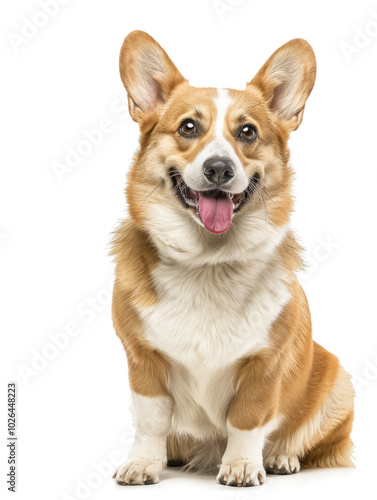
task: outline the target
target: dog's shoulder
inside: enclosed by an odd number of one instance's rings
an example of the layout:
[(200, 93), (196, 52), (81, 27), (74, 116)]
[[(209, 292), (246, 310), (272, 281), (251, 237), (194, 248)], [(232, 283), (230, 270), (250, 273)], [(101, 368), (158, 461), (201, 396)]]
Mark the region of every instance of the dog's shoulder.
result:
[(132, 301), (135, 305), (150, 305), (154, 303), (156, 299), (156, 294), (152, 283), (151, 276), (153, 269), (157, 266), (159, 259), (155, 248), (144, 231), (137, 227), (131, 219), (125, 219), (118, 227), (114, 234), (112, 245), (111, 254), (115, 257), (116, 269), (116, 284), (115, 289), (129, 296)]

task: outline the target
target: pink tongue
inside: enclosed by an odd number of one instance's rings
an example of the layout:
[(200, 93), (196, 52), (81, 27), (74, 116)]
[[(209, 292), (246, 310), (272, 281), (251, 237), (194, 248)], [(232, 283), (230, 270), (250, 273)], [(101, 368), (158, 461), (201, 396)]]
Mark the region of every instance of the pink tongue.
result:
[(201, 219), (205, 227), (209, 232), (217, 234), (227, 231), (230, 227), (233, 213), (233, 204), (231, 200), (228, 196), (224, 196), (216, 198), (215, 197), (205, 196), (204, 193), (200, 193), (199, 208)]

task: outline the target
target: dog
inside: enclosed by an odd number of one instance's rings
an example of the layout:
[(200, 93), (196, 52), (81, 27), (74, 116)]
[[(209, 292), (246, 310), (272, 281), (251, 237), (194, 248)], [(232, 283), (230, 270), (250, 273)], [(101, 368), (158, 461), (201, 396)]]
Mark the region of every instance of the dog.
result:
[(243, 90), (191, 87), (162, 48), (147, 32), (133, 31), (126, 37), (120, 52), (120, 75), (128, 95), (129, 114), (140, 126), (140, 145), (129, 173), (126, 193), (130, 215), (115, 231), (112, 250), (116, 264), (112, 314), (115, 329), (126, 351), (136, 433), (130, 455), (113, 476), (120, 485), (157, 483), (167, 464), (201, 472), (217, 471), (217, 482), (230, 486), (255, 486), (263, 484), (267, 474), (294, 474), (304, 467), (353, 466), (350, 434), (353, 420), (354, 392), (349, 374), (341, 367), (338, 358), (313, 341), (309, 306), (296, 275), (303, 266), (302, 251), (289, 224), (293, 208), (292, 177), (287, 143), (290, 133), (301, 125), (306, 101), (314, 86), (317, 64), (310, 44), (301, 38), (289, 41), (273, 54)]

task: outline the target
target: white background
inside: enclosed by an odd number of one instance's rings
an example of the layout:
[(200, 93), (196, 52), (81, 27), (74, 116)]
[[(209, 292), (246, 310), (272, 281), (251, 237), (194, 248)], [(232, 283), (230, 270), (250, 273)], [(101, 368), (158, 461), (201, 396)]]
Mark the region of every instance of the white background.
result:
[[(18, 380), (18, 499), (121, 498), (225, 498), (240, 500), (255, 498), (349, 498), (373, 496), (372, 480), (375, 473), (377, 369), (376, 308), (376, 229), (377, 2), (331, 0), (326, 2), (233, 0), (191, 0), (186, 2), (174, 0), (70, 0), (46, 19), (37, 0), (2, 1), (0, 9), (2, 70), (1, 113), (0, 251), (1, 315), (1, 496), (6, 489), (6, 382)], [(137, 146), (138, 130), (126, 112), (125, 95), (118, 73), (118, 53), (125, 34), (135, 29), (144, 29), (157, 39), (192, 85), (243, 88), (273, 51), (291, 38), (302, 37), (311, 42), (318, 59), (318, 78), (308, 102), (302, 126), (291, 138), (292, 163), (297, 173), (295, 188), (297, 203), (293, 224), (305, 247), (309, 269), (301, 278), (311, 306), (315, 339), (340, 357), (342, 363), (354, 376), (358, 386), (354, 432), (357, 466), (355, 470), (312, 470), (290, 477), (268, 477), (265, 486), (251, 489), (228, 488), (216, 484), (215, 477), (198, 477), (169, 470), (157, 486), (121, 488), (113, 483), (108, 464), (127, 454), (132, 437), (126, 357), (111, 325), (110, 294), (114, 268), (107, 254), (110, 234), (126, 210), (124, 195), (125, 175)], [(68, 147), (76, 149), (87, 132), (105, 125), (108, 130), (76, 168), (58, 178), (52, 165), (65, 162)], [(21, 36), (28, 21), (46, 25), (26, 31), (29, 37), (18, 46), (14, 35)], [(71, 323), (76, 324), (76, 336), (58, 335)], [(54, 334), (65, 347), (51, 347)]]

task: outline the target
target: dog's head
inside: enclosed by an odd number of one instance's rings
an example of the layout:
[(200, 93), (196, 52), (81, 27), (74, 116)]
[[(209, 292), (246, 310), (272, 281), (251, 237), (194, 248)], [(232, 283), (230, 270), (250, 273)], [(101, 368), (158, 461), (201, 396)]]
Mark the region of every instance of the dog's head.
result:
[(239, 245), (254, 246), (262, 241), (261, 232), (265, 232), (266, 224), (276, 232), (287, 224), (292, 207), (291, 186), (291, 171), (288, 164), (289, 155), (287, 143), (290, 132), (298, 128), (302, 120), (305, 104), (314, 84), (316, 69), (315, 57), (310, 45), (302, 39), (292, 40), (276, 51), (243, 90), (233, 90), (192, 87), (180, 73), (166, 53), (154, 39), (144, 32), (134, 31), (125, 38), (120, 55), (120, 67), (121, 77), (127, 91), (131, 117), (140, 124), (140, 148), (130, 174), (127, 192), (131, 215), (136, 223), (150, 234), (158, 243), (179, 253), (202, 251), (204, 245), (214, 248)]

